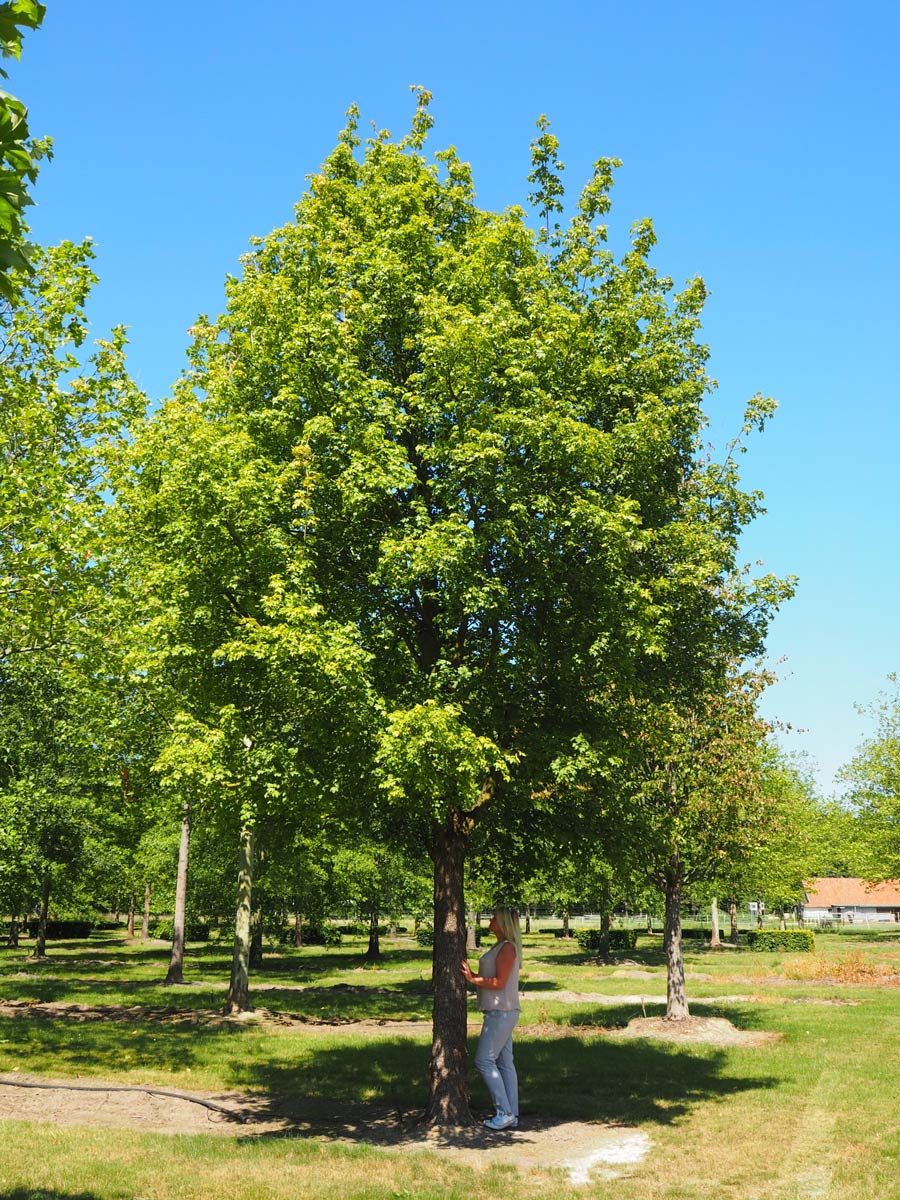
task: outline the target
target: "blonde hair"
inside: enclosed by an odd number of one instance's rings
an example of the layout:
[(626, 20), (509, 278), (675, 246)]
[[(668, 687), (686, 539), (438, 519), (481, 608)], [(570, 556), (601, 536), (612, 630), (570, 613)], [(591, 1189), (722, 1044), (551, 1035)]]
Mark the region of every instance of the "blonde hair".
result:
[(518, 911), (502, 907), (495, 907), (493, 913), (502, 933), (504, 939), (512, 943), (515, 949), (518, 962), (522, 962), (522, 944)]

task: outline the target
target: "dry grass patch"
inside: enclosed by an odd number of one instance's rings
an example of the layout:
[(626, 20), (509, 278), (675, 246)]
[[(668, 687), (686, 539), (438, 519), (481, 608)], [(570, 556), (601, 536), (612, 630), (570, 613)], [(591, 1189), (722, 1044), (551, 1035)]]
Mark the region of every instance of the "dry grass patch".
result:
[(831, 983), (870, 985), (900, 985), (900, 976), (892, 965), (871, 961), (858, 951), (853, 951), (835, 960), (821, 955), (813, 955), (798, 957), (785, 963), (784, 974), (785, 979)]
[(747, 1031), (739, 1029), (726, 1019), (717, 1017), (695, 1017), (674, 1021), (669, 1020), (664, 1017), (646, 1017), (632, 1019), (624, 1029), (606, 1031), (606, 1036), (619, 1039), (650, 1039), (667, 1041), (699, 1043), (717, 1046), (759, 1047), (778, 1041), (784, 1036), (779, 1032), (759, 1031)]

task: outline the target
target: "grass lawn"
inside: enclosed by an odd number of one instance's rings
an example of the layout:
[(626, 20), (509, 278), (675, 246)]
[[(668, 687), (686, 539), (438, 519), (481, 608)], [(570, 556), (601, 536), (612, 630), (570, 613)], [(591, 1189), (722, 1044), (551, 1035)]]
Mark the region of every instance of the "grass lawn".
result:
[[(781, 1037), (756, 1047), (619, 1039), (614, 1032), (633, 1018), (661, 1014), (666, 982), (659, 939), (642, 937), (629, 958), (605, 967), (584, 957), (575, 945), (537, 934), (525, 939), (523, 1020), (515, 1042), (524, 1121), (593, 1122), (632, 1127), (649, 1137), (650, 1150), (641, 1161), (577, 1187), (560, 1170), (525, 1171), (490, 1159), (480, 1168), (441, 1152), (404, 1153), (310, 1136), (178, 1136), (14, 1120), (0, 1122), (0, 1200), (122, 1200), (129, 1198), (220, 1200), (317, 1196), (388, 1197), (604, 1196), (622, 1200), (900, 1200), (900, 1084), (900, 937), (887, 931), (817, 934), (816, 955), (755, 954), (741, 949), (713, 953), (699, 943), (685, 943), (689, 1001), (696, 1015), (726, 1017), (742, 1030), (774, 1031)], [(383, 941), (384, 957), (376, 968), (363, 963), (364, 942), (345, 939), (341, 948), (273, 949), (252, 980), (257, 1005), (307, 1020), (283, 1025), (218, 1022), (229, 971), (228, 945), (189, 946), (184, 987), (162, 988), (169, 947), (97, 933), (86, 941), (51, 943), (46, 963), (27, 962), (29, 947), (0, 951), (0, 1000), (32, 1006), (54, 1003), (109, 1006), (101, 1020), (68, 1015), (0, 1016), (0, 1073), (122, 1081), (184, 1090), (253, 1092), (265, 1096), (398, 1105), (405, 1111), (424, 1106), (430, 1030), (430, 954), (409, 940)], [(472, 1079), (473, 1104), (489, 1107), (480, 1080)]]

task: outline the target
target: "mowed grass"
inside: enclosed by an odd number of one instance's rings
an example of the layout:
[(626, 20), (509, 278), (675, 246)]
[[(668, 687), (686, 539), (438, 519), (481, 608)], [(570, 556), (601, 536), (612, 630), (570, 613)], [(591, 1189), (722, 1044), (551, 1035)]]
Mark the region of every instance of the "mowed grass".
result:
[[(6, 1122), (0, 1130), (0, 1200), (117, 1200), (121, 1197), (208, 1198), (497, 1196), (498, 1191), (540, 1196), (609, 1196), (626, 1200), (802, 1200), (900, 1200), (900, 1122), (897, 1117), (900, 1057), (900, 940), (888, 931), (818, 935), (816, 956), (712, 952), (699, 943), (686, 943), (689, 1000), (696, 1015), (726, 1016), (740, 1029), (778, 1032), (781, 1038), (758, 1048), (618, 1039), (610, 1033), (641, 1013), (660, 1014), (666, 979), (658, 939), (643, 938), (629, 960), (603, 966), (549, 936), (526, 937), (522, 1028), (515, 1042), (525, 1131), (531, 1118), (611, 1123), (640, 1129), (653, 1145), (644, 1160), (576, 1189), (559, 1171), (528, 1172), (494, 1164), (478, 1170), (440, 1153), (406, 1154), (304, 1136), (231, 1139)], [(408, 1111), (425, 1105), (430, 1034), (430, 953), (408, 940), (384, 941), (384, 959), (375, 967), (364, 962), (362, 940), (334, 949), (273, 950), (253, 977), (255, 1002), (270, 1011), (351, 1023), (321, 1026), (216, 1023), (229, 973), (228, 946), (189, 946), (185, 987), (163, 988), (168, 947), (97, 934), (85, 942), (51, 944), (47, 963), (27, 962), (28, 948), (0, 951), (0, 998), (35, 1003), (52, 1001), (115, 1006), (103, 1020), (40, 1017), (0, 1019), (0, 1072), (106, 1079), (178, 1088), (398, 1104)], [(472, 1079), (473, 1104), (488, 1108), (481, 1081)], [(144, 1019), (135, 1005), (154, 1009), (154, 1019)], [(610, 998), (577, 1001), (563, 993)]]

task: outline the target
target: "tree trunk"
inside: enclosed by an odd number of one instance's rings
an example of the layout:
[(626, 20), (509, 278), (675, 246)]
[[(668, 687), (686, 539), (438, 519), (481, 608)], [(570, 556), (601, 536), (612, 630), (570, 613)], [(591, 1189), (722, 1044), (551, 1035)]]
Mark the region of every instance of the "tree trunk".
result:
[(719, 924), (719, 912), (718, 908), (717, 897), (713, 896), (711, 902), (711, 937), (710, 944), (711, 948), (717, 949), (721, 949), (721, 940)]
[(136, 899), (135, 894), (132, 890), (130, 897), (129, 908), (127, 922), (127, 937), (134, 939), (134, 929), (135, 907)]
[(263, 962), (263, 914), (260, 906), (251, 916), (251, 935), (249, 961), (249, 968), (254, 969), (261, 967)]
[(737, 907), (736, 901), (732, 899), (729, 904), (730, 930), (730, 941), (736, 944), (738, 939), (738, 930)]
[(366, 960), (375, 961), (380, 958), (379, 921), (380, 914), (375, 910), (370, 914), (369, 923), (369, 938), (367, 950), (365, 956)]
[(299, 911), (294, 914), (294, 921), (293, 944), (297, 949), (303, 946), (302, 921), (302, 916)]
[(151, 886), (149, 882), (145, 884), (144, 902), (141, 929), (141, 940), (147, 940), (149, 936), (150, 908), (151, 900)]
[(608, 910), (604, 910), (601, 915), (599, 956), (604, 962), (608, 962), (610, 958), (610, 927), (611, 925), (610, 914)]
[(183, 984), (186, 900), (191, 824), (191, 802), (185, 801), (183, 807), (176, 881), (176, 889), (173, 925), (173, 941), (170, 962), (164, 985)]
[(51, 881), (48, 873), (42, 882), (41, 905), (39, 913), (37, 936), (34, 952), (34, 958), (45, 958), (46, 946), (47, 926)]
[(647, 922), (646, 931), (648, 935), (652, 935), (654, 933), (653, 926), (653, 917), (652, 913), (648, 912), (647, 915)]
[(478, 948), (478, 944), (476, 928), (478, 921), (478, 914), (477, 912), (468, 914), (466, 925), (466, 949), (467, 953), (473, 952)]
[(686, 997), (684, 969), (681, 935), (681, 912), (682, 878), (676, 862), (666, 879), (665, 904), (665, 926), (664, 939), (667, 969), (667, 1004), (666, 1019), (670, 1021), (678, 1021), (688, 1018), (689, 1012)]
[(11, 948), (18, 948), (19, 944), (19, 927), (17, 914), (11, 914), (10, 926), (7, 941), (7, 946)]
[(526, 904), (525, 911), (525, 924), (524, 931), (527, 935), (531, 933), (531, 906)]
[(562, 935), (563, 939), (570, 939), (571, 936), (569, 927), (570, 915), (568, 909), (563, 911), (563, 926)]
[(230, 986), (225, 1008), (225, 1014), (233, 1014), (249, 1010), (249, 974), (251, 907), (254, 857), (254, 835), (251, 829), (244, 827), (241, 832), (238, 893)]
[(469, 1106), (467, 1056), (467, 988), (460, 967), (465, 954), (464, 869), (467, 840), (462, 814), (453, 812), (443, 827), (434, 820), (429, 850), (434, 866), (433, 1039), (430, 1066), (430, 1092), (428, 1118), (431, 1123), (442, 1126), (465, 1126), (473, 1123)]

